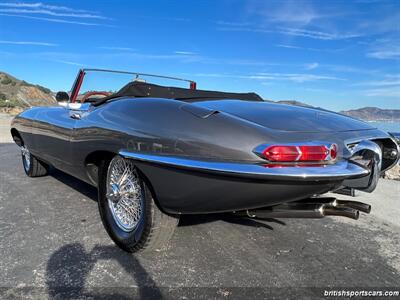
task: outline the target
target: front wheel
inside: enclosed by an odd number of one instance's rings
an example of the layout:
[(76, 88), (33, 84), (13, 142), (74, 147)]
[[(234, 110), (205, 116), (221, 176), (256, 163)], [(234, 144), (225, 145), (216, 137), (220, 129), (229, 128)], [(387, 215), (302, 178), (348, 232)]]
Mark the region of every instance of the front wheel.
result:
[(25, 173), (30, 177), (37, 177), (47, 175), (48, 171), (48, 165), (40, 161), (34, 156), (33, 156), (25, 145), (21, 145), (21, 151), (22, 161)]
[(99, 170), (99, 202), (98, 202), (100, 214), (103, 224), (109, 235), (119, 247), (128, 252), (159, 250), (165, 247), (168, 241), (172, 235), (179, 219), (175, 216), (168, 215), (161, 211), (156, 204), (152, 194), (148, 187), (139, 175), (133, 161), (129, 160), (117, 155), (109, 163), (104, 160)]

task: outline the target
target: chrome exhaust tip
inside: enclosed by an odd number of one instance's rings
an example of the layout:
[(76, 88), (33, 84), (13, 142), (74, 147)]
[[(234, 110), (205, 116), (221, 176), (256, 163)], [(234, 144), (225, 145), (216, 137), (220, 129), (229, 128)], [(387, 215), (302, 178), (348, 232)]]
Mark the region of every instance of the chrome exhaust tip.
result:
[(327, 206), (323, 208), (323, 212), (324, 216), (341, 216), (350, 218), (356, 220), (358, 220), (359, 216), (359, 211), (352, 208), (344, 207)]
[(371, 205), (364, 203), (356, 201), (337, 200), (336, 201), (336, 206), (339, 207), (346, 207), (354, 209), (368, 214), (371, 212)]
[(326, 206), (330, 205), (331, 206), (345, 208), (350, 208), (369, 214), (371, 211), (371, 205), (362, 202), (347, 200), (339, 200), (335, 198), (331, 197), (320, 198), (316, 197), (317, 198), (313, 198), (299, 201), (298, 203), (309, 204), (311, 203), (316, 204), (325, 204)]
[(312, 198), (294, 202), (286, 203), (264, 208), (234, 212), (237, 215), (254, 218), (322, 218), (326, 216), (338, 216), (347, 217), (355, 220), (359, 219), (360, 211), (369, 214), (371, 210), (371, 206), (365, 203), (354, 201), (337, 200), (337, 199), (330, 197), (324, 198)]

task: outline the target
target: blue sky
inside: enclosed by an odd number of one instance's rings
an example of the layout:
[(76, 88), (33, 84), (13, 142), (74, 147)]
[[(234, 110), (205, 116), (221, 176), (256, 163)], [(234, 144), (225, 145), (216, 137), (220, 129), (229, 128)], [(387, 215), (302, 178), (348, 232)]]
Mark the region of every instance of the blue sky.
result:
[(185, 77), (196, 80), (199, 88), (233, 91), (255, 91), (266, 99), (279, 100), (293, 99), (336, 111), (367, 106), (400, 109), (400, 1), (371, 0), (347, 1), (266, 1), (259, 0), (155, 1), (48, 1), (44, 2), (28, 1), (0, 1), (0, 69), (24, 80), (49, 87), (53, 90), (69, 90), (79, 67), (94, 67), (129, 70)]

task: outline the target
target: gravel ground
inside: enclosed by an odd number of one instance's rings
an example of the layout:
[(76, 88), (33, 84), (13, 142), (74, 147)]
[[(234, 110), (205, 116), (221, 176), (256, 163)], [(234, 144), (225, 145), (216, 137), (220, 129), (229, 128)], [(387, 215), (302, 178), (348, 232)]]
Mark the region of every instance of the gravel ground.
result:
[(11, 119), (12, 119), (9, 115), (1, 113), (0, 114), (0, 143), (7, 143), (7, 142), (11, 143), (12, 141), (12, 139), (10, 133), (9, 134)]
[[(94, 188), (61, 172), (54, 170), (49, 177), (29, 178), (23, 172), (18, 149), (10, 140), (7, 125), (10, 119), (0, 115), (0, 176), (0, 298), (27, 297), (36, 298), (75, 297), (79, 294), (89, 297), (102, 298), (114, 298), (177, 296), (182, 299), (195, 298), (234, 298), (271, 296), (292, 298), (301, 293), (305, 298), (322, 297), (324, 289), (396, 288), (400, 291), (400, 219), (400, 181), (381, 180), (376, 191), (372, 194), (359, 193), (356, 200), (371, 203), (373, 207), (371, 215), (362, 214), (358, 221), (334, 217), (317, 220), (278, 220), (260, 221), (237, 218), (223, 214), (204, 216), (183, 216), (167, 250), (159, 253), (131, 255), (119, 250), (108, 237), (102, 226), (97, 210), (96, 193)], [(336, 195), (343, 200), (347, 196)]]

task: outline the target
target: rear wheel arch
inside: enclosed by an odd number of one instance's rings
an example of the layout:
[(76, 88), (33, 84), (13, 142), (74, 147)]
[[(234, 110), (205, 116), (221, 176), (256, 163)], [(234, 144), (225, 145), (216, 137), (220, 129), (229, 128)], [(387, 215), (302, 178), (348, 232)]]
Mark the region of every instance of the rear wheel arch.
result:
[[(151, 181), (145, 173), (143, 172), (142, 171), (139, 166), (135, 165), (137, 171), (140, 177), (146, 185), (150, 192), (156, 205), (160, 211), (161, 211), (165, 214), (169, 215), (173, 215), (165, 210), (161, 204), (159, 200), (156, 192)], [(135, 162), (134, 159), (133, 162)]]
[[(90, 179), (94, 184), (98, 185), (99, 181), (99, 172), (103, 162), (107, 165), (112, 159), (114, 157), (120, 154), (109, 151), (104, 151), (100, 150), (91, 153), (87, 156), (85, 160), (85, 164), (86, 170)], [(139, 175), (146, 185), (151, 193), (153, 197), (154, 201), (159, 209), (164, 212), (168, 214), (163, 208), (158, 199), (157, 195), (153, 186), (150, 179), (143, 173), (139, 166), (135, 165)], [(133, 160), (134, 164), (136, 162)]]

